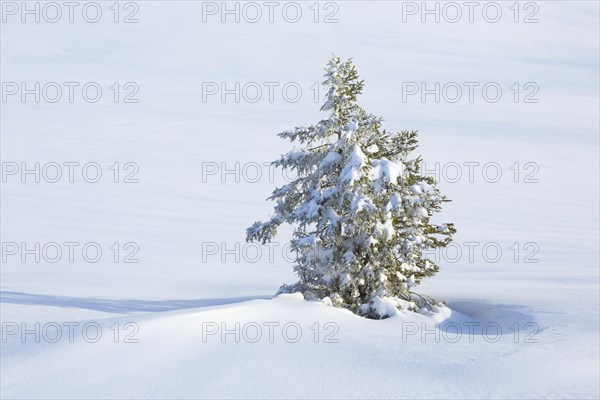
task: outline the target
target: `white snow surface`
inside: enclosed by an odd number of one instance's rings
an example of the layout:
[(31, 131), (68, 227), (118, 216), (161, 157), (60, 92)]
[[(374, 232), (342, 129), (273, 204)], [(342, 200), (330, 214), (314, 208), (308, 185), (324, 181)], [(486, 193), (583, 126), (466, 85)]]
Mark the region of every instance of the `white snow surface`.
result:
[[(2, 324), (0, 395), (4, 398), (599, 398), (599, 153), (598, 2), (539, 2), (538, 24), (513, 23), (509, 3), (501, 2), (505, 17), (498, 23), (421, 23), (418, 15), (402, 24), (402, 2), (338, 2), (338, 24), (314, 23), (308, 3), (301, 3), (306, 17), (299, 22), (221, 23), (218, 15), (202, 23), (202, 2), (139, 2), (138, 24), (116, 24), (108, 17), (97, 23), (1, 23), (1, 81), (100, 82), (106, 93), (100, 103), (1, 102), (1, 158), (3, 163), (96, 162), (102, 166), (103, 180), (89, 185), (78, 174), (74, 183), (22, 182), (12, 175), (1, 187), (0, 231), (3, 243), (98, 242), (105, 253), (99, 262), (47, 262), (7, 255), (0, 268), (0, 317)], [(402, 312), (382, 321), (369, 320), (331, 306), (332, 301), (308, 302), (295, 295), (272, 296), (282, 284), (296, 281), (283, 245), (290, 239), (290, 229), (281, 229), (271, 257), (268, 247), (245, 244), (245, 229), (258, 219), (266, 219), (273, 207), (264, 198), (290, 179), (264, 165), (293, 148), (275, 133), (323, 119), (310, 87), (319, 81), (330, 54), (353, 58), (366, 87), (359, 103), (368, 111), (383, 117), (387, 130), (419, 129), (421, 154), (430, 170), (438, 163), (447, 176), (437, 186), (451, 199), (437, 221), (457, 224), (456, 243), (479, 242), (472, 261), (464, 244), (459, 261), (441, 260), (441, 273), (423, 282), (416, 291), (447, 303), (431, 311)], [(499, 82), (504, 92), (500, 102), (473, 101), (421, 103), (418, 95), (402, 102), (402, 82)], [(286, 102), (276, 89), (274, 102), (268, 101), (268, 87), (264, 86), (262, 99), (254, 103), (211, 95), (203, 102), (202, 83), (275, 82), (298, 82), (304, 92), (298, 103)], [(109, 85), (135, 81), (140, 87), (137, 104), (113, 103)], [(137, 163), (139, 184), (112, 183), (111, 164)], [(513, 102), (512, 83), (537, 82), (539, 103)], [(139, 263), (113, 262), (112, 243), (137, 242)], [(501, 165), (502, 178), (493, 184), (481, 177), (485, 163)], [(38, 344), (34, 335), (8, 334), (12, 327), (34, 329), (37, 322), (45, 329)], [(503, 255), (493, 263), (494, 247), (482, 257), (485, 243), (498, 243)], [(55, 326), (62, 327), (63, 338), (52, 344)], [(478, 162), (470, 183), (466, 163)], [(87, 340), (99, 328), (103, 334), (95, 344)], [(232, 252), (207, 252), (207, 243)], [(67, 323), (78, 323), (70, 343)], [(463, 177), (453, 184), (456, 163)], [(222, 327), (232, 331), (221, 340)], [(84, 338), (81, 326), (92, 326)]]

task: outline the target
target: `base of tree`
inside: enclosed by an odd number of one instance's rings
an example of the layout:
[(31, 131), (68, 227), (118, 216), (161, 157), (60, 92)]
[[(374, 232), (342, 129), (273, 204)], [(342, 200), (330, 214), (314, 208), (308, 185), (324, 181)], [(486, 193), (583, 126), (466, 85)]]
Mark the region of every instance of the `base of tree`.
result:
[(299, 283), (289, 285), (284, 284), (278, 291), (276, 295), (282, 294), (301, 293), (306, 301), (320, 301), (331, 306), (347, 309), (360, 316), (371, 319), (385, 319), (396, 315), (400, 312), (417, 312), (423, 310), (432, 311), (435, 306), (444, 305), (432, 298), (413, 292), (409, 292), (394, 296), (376, 295), (367, 300), (362, 302), (358, 301), (351, 303), (344, 301), (344, 298), (337, 293), (332, 293), (325, 287), (311, 287), (305, 284)]

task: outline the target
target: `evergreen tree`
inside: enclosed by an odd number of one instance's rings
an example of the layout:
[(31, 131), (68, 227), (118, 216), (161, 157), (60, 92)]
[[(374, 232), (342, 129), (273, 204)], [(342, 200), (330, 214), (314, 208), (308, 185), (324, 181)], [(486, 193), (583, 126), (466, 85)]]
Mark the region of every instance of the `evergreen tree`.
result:
[(419, 174), (420, 157), (412, 159), (408, 156), (417, 146), (417, 131), (391, 133), (382, 128), (382, 119), (366, 112), (357, 103), (357, 95), (361, 93), (363, 85), (351, 60), (344, 61), (334, 56), (328, 64), (324, 85), (327, 89), (326, 100), (321, 110), (329, 113), (329, 117), (309, 127), (300, 127), (278, 134), (299, 146), (273, 162), (276, 166), (296, 171), (297, 178), (274, 191), (269, 199), (276, 202), (273, 216), (267, 222), (257, 222), (247, 229), (247, 241), (268, 242), (274, 237), (278, 226), (284, 222), (295, 227), (290, 247), (296, 252), (295, 269), (300, 281), (290, 286), (284, 285), (279, 292), (302, 292), (307, 299), (330, 299), (333, 304), (370, 318), (384, 318), (394, 313), (393, 308), (412, 310), (428, 305), (432, 300), (416, 294), (411, 290), (422, 278), (432, 276), (439, 270), (439, 266), (424, 255), (425, 250), (447, 246), (455, 229), (453, 224), (434, 224), (429, 221), (433, 214), (440, 211), (442, 203), (449, 201), (436, 188), (434, 178)]

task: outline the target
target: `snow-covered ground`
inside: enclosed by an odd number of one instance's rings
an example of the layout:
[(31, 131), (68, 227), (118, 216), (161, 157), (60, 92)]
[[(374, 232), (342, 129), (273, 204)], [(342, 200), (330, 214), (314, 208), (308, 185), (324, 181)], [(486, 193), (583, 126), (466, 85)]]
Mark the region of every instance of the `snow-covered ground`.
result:
[[(440, 22), (421, 20), (421, 2), (301, 2), (299, 22), (294, 23), (295, 4), (279, 2), (269, 23), (269, 7), (258, 1), (263, 18), (254, 24), (256, 6), (239, 3), (240, 23), (227, 13), (222, 23), (222, 3), (140, 1), (120, 4), (117, 24), (113, 2), (99, 2), (103, 17), (95, 24), (86, 21), (77, 7), (69, 24), (67, 7), (62, 5), (62, 20), (49, 24), (55, 12), (40, 2), (40, 22), (21, 22), (21, 2), (3, 2), (1, 33), (1, 222), (2, 252), (0, 309), (2, 326), (0, 392), (6, 398), (599, 398), (599, 377), (599, 7), (597, 2), (498, 2), (503, 15), (493, 24), (495, 6), (481, 1), (469, 23), (469, 9), (460, 2), (462, 18), (453, 24), (454, 10), (439, 2)], [(284, 246), (291, 231), (283, 229), (272, 247), (245, 244), (245, 229), (273, 209), (265, 199), (286, 177), (264, 165), (291, 148), (275, 133), (318, 121), (323, 92), (314, 92), (330, 53), (353, 58), (366, 85), (360, 104), (384, 119), (387, 130), (418, 129), (426, 169), (438, 174), (440, 189), (452, 199), (439, 218), (457, 224), (456, 245), (441, 256), (441, 273), (421, 284), (419, 291), (447, 303), (433, 314), (403, 314), (381, 321), (366, 320), (342, 310), (288, 295), (270, 299), (281, 284), (295, 281)], [(440, 100), (411, 93), (424, 82), (430, 90), (440, 83)], [(103, 96), (95, 103), (84, 100), (81, 88), (91, 81), (88, 100), (99, 85)], [(40, 81), (40, 102), (31, 93), (21, 100), (21, 82), (30, 89)], [(33, 169), (40, 162), (40, 183), (22, 168)], [(56, 168), (58, 162), (62, 177), (53, 184)], [(221, 101), (222, 84), (232, 90)], [(503, 91), (498, 101), (492, 102), (497, 86)], [(72, 103), (66, 82), (74, 82)], [(122, 23), (131, 13), (138, 23)], [(53, 104), (57, 87), (63, 96)], [(463, 94), (455, 103), (457, 85)]]

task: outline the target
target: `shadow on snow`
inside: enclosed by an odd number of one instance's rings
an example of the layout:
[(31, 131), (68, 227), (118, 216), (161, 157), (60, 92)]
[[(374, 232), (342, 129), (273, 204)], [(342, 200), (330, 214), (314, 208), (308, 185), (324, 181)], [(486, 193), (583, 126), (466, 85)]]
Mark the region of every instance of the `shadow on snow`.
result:
[(447, 306), (453, 311), (451, 316), (447, 320), (440, 324), (440, 329), (453, 333), (456, 329), (456, 324), (467, 326), (470, 324), (472, 334), (479, 335), (492, 333), (499, 330), (501, 334), (513, 332), (540, 332), (541, 330), (537, 324), (533, 314), (525, 306), (510, 304), (493, 304), (482, 301), (466, 300), (448, 301)]
[(269, 299), (273, 296), (249, 296), (225, 298), (194, 299), (188, 300), (144, 300), (87, 298), (32, 294), (20, 292), (6, 291), (0, 291), (0, 303), (8, 303), (26, 305), (38, 305), (69, 308), (80, 308), (103, 312), (116, 313), (145, 312), (159, 312), (204, 307), (224, 305), (248, 301), (258, 299)]

